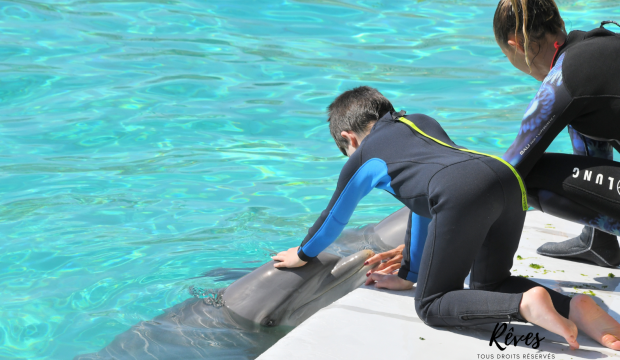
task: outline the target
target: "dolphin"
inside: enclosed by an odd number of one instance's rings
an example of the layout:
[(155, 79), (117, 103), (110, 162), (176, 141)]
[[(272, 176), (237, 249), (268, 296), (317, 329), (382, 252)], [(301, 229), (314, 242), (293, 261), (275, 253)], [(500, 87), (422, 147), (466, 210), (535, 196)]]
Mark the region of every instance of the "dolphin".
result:
[[(365, 261), (375, 255), (371, 249), (365, 249), (343, 258), (324, 251), (301, 268), (279, 269), (273, 267), (273, 261), (267, 263), (232, 284), (223, 291), (223, 302), (228, 315), (238, 323), (246, 328), (270, 327), (281, 326), (295, 327), (322, 308), (327, 306), (360, 286), (366, 279), (366, 272), (377, 265), (365, 266)], [(347, 249), (357, 246), (367, 246), (383, 252), (404, 243), (408, 218), (411, 212), (406, 208), (401, 208), (378, 224), (343, 234), (337, 241), (335, 247)]]
[[(402, 209), (391, 215), (380, 223), (345, 232), (330, 248), (302, 267), (289, 269), (273, 268), (274, 261), (270, 261), (232, 283), (228, 288), (217, 289), (214, 297), (188, 299), (168, 309), (152, 320), (140, 322), (118, 336), (100, 352), (76, 356), (73, 360), (100, 359), (156, 359), (160, 360), (185, 358), (200, 359), (206, 358), (217, 359), (233, 358), (238, 359), (254, 359), (291, 330), (313, 314), (360, 286), (366, 278), (365, 274), (371, 267), (363, 263), (374, 254), (373, 250), (384, 251), (403, 243), (409, 214), (408, 210)], [(358, 251), (352, 249), (367, 247)]]

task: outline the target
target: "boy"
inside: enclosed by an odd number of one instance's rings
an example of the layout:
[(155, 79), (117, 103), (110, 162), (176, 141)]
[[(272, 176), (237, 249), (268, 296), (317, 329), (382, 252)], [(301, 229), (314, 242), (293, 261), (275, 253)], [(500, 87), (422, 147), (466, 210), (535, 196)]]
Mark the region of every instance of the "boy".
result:
[[(466, 326), (512, 320), (529, 321), (564, 337), (571, 347), (578, 348), (577, 327), (606, 346), (620, 351), (620, 325), (584, 294), (571, 298), (545, 288), (526, 278), (511, 276), (512, 260), (518, 246), (527, 208), (524, 186), (517, 172), (507, 163), (498, 158), (468, 150), (454, 144), (435, 120), (420, 114), (404, 116), (404, 110), (397, 114), (390, 102), (375, 89), (363, 86), (342, 93), (328, 108), (330, 131), (339, 148), (349, 159), (342, 169), (336, 190), (327, 208), (312, 227), (300, 247), (290, 249), (273, 257), (277, 268), (302, 266), (326, 248), (342, 231), (358, 202), (375, 187), (389, 192), (416, 214), (431, 219), (423, 249), (410, 249), (407, 241), (403, 264), (397, 275), (382, 275), (383, 286), (395, 290), (411, 288), (417, 281), (415, 298), (416, 312), (425, 323), (432, 326)], [(463, 290), (463, 282), (470, 272), (470, 290)], [(412, 263), (417, 257), (421, 257), (420, 264)], [(410, 220), (408, 234), (412, 225)]]

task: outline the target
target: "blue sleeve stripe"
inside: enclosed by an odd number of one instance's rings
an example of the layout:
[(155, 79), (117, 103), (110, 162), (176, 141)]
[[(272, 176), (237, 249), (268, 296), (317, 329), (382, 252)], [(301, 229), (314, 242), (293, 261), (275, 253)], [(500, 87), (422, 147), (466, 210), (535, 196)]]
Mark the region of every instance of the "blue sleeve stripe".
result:
[(351, 178), (340, 195), (320, 228), (309, 241), (305, 244), (301, 250), (309, 257), (315, 257), (336, 239), (348, 222), (355, 208), (361, 199), (369, 193), (375, 187), (386, 190), (394, 194), (394, 191), (390, 185), (391, 179), (387, 172), (387, 165), (382, 159), (374, 158), (365, 162), (356, 172)]
[(410, 239), (410, 267), (406, 279), (415, 283), (417, 283), (420, 265), (424, 247), (428, 234), (428, 227), (432, 219), (422, 217), (412, 212), (411, 238)]

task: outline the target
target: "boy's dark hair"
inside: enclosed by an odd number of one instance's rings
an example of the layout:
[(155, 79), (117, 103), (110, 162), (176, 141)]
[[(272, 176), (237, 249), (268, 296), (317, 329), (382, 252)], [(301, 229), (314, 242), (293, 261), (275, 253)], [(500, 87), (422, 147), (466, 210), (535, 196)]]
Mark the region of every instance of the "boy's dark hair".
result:
[(327, 108), (329, 117), (328, 119), (330, 132), (336, 143), (346, 157), (346, 149), (349, 144), (347, 140), (341, 136), (341, 131), (352, 131), (357, 134), (363, 134), (367, 131), (370, 124), (377, 121), (387, 113), (395, 111), (390, 101), (386, 98), (377, 90), (368, 86), (362, 86), (346, 91), (337, 97)]

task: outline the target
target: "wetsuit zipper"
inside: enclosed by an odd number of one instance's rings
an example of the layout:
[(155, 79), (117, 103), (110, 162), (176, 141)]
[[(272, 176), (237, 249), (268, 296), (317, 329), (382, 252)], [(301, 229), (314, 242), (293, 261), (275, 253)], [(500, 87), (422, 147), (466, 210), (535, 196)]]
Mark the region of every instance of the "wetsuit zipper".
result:
[(465, 315), (461, 316), (462, 321), (463, 320), (486, 319), (488, 318), (497, 319), (501, 319), (505, 318), (509, 320), (512, 320), (510, 315)]
[(506, 165), (513, 173), (516, 177), (519, 183), (522, 195), (522, 203), (523, 211), (527, 211), (528, 207), (527, 200), (527, 195), (525, 187), (520, 175), (514, 167), (504, 160), (496, 156), (491, 155), (471, 150), (465, 149), (459, 149), (451, 146), (441, 141), (430, 136), (425, 133), (420, 129), (412, 122), (404, 117), (400, 117), (398, 120), (410, 126), (413, 130), (426, 137), (440, 144), (449, 148), (461, 151), (485, 156), (490, 157), (499, 161)]

